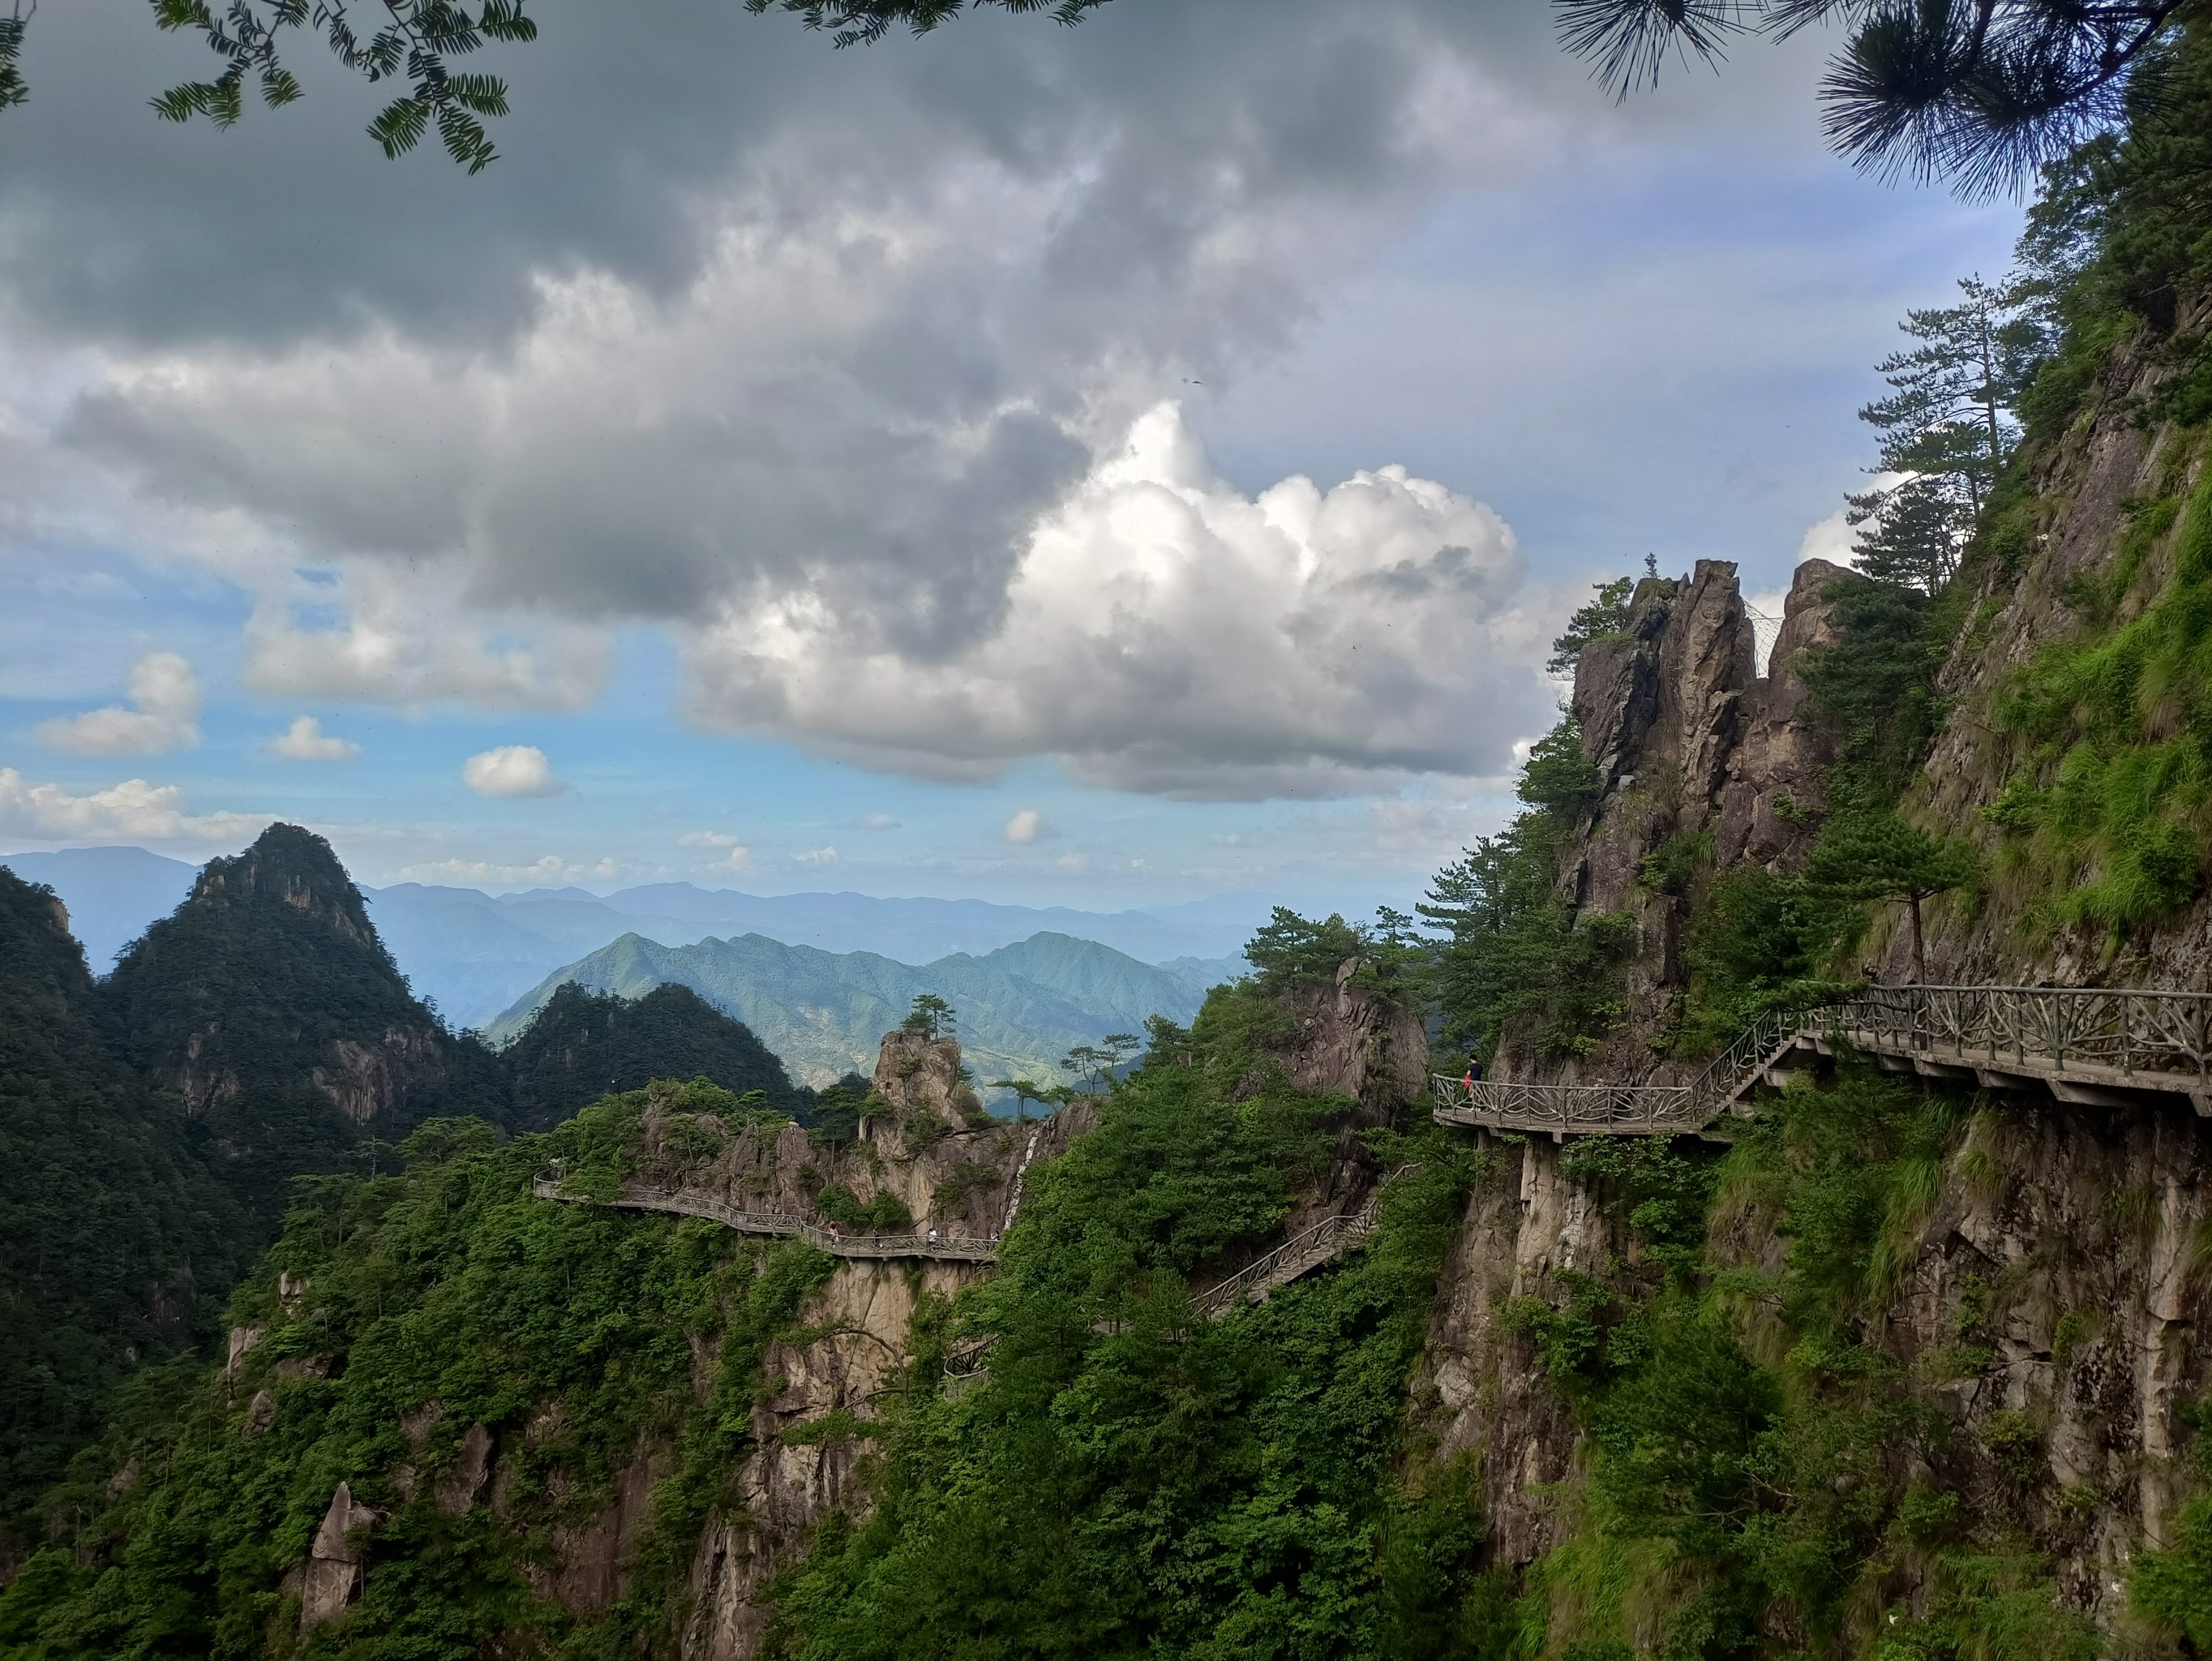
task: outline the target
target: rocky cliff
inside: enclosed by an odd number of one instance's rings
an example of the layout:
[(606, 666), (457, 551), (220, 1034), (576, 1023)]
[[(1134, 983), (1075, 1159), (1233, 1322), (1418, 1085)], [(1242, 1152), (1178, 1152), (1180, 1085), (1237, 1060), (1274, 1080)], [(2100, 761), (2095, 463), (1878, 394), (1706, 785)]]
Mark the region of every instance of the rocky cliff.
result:
[(1632, 927), (1621, 977), (1620, 1012), (1588, 1054), (1559, 1062), (1538, 1058), (1528, 1030), (1509, 1030), (1494, 1063), (1498, 1077), (1615, 1082), (1669, 1081), (1696, 1070), (1696, 1062), (1668, 1059), (1667, 1041), (1689, 983), (1683, 952), (1693, 875), (1748, 861), (1780, 872), (1794, 868), (1809, 846), (1831, 748), (1810, 708), (1802, 666), (1807, 649), (1832, 642), (1835, 632), (1830, 586), (1844, 573), (1817, 559), (1797, 569), (1765, 676), (1755, 663), (1754, 630), (1730, 563), (1705, 560), (1685, 579), (1646, 578), (1636, 587), (1622, 631), (1588, 645), (1578, 661), (1571, 706), (1596, 778), (1593, 796), (1574, 823), (1559, 864), (1559, 885), (1580, 914), (1625, 917)]
[[(1984, 885), (1934, 914), (1927, 942), (1931, 980), (2205, 987), (2212, 964), (2212, 895), (2206, 894), (2203, 766), (2193, 764), (2205, 719), (2200, 656), (2212, 514), (2203, 424), (2154, 417), (2189, 361), (2167, 343), (2200, 341), (2212, 324), (2212, 293), (2182, 304), (2168, 331), (2139, 324), (2124, 349), (2112, 353), (2063, 435), (2041, 447), (2020, 501), (1964, 577), (1964, 618), (1937, 678), (1948, 713), (1907, 800), (1916, 818), (1975, 838), (1988, 865)], [(1907, 978), (1910, 951), (1902, 937), (1876, 941), (1885, 978)], [(2077, 890), (2100, 893), (2101, 904), (2069, 905)]]

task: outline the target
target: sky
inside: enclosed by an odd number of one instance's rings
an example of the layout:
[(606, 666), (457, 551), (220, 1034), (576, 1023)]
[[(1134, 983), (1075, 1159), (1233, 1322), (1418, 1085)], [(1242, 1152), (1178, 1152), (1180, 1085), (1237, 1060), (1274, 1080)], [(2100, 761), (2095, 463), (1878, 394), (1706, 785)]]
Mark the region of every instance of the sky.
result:
[(1595, 579), (1726, 558), (1769, 611), (1801, 556), (1848, 547), (1838, 511), (1874, 448), (1856, 417), (1906, 307), (1944, 303), (1957, 277), (2005, 269), (2020, 209), (1863, 179), (1820, 146), (1814, 90), (1828, 42), (1812, 33), (1617, 102), (1556, 50), (1540, 0), (1115, 0), (1076, 29), (985, 10), (928, 36), (852, 49), (719, 0), (667, 0), (611, 30), (604, 8), (548, 0), (536, 44), (498, 52), (514, 97), (494, 166), (472, 178), (430, 149), (390, 161), (362, 133), (374, 95), (298, 44), (306, 99), (223, 132), (155, 121), (146, 98), (206, 69), (201, 46), (153, 30), (138, 0), (82, 0), (36, 15), (23, 58), (31, 102), (0, 115), (0, 849), (132, 843), (193, 859), (239, 848), (274, 817), (322, 830), (362, 881), (608, 889), (670, 879), (768, 892), (833, 889), (1121, 909), (1255, 893), (1298, 907), (1412, 901), (1437, 867), (1510, 815), (1516, 757), (1558, 717), (1547, 643)]

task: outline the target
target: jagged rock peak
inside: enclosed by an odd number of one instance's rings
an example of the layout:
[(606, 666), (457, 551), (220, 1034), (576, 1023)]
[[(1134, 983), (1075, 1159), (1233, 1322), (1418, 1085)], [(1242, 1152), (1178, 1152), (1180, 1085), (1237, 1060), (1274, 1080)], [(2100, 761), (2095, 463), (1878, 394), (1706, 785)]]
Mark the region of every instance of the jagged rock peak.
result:
[(203, 869), (185, 904), (190, 907), (215, 908), (284, 905), (325, 921), (339, 933), (366, 945), (376, 940), (362, 896), (326, 840), (302, 827), (280, 822), (270, 824), (252, 845), (237, 855), (213, 860)]
[(969, 1112), (980, 1111), (981, 1104), (966, 1076), (959, 1043), (952, 1036), (901, 1028), (884, 1035), (871, 1091), (888, 1109), (876, 1116), (902, 1124), (934, 1121), (958, 1129), (965, 1125)]

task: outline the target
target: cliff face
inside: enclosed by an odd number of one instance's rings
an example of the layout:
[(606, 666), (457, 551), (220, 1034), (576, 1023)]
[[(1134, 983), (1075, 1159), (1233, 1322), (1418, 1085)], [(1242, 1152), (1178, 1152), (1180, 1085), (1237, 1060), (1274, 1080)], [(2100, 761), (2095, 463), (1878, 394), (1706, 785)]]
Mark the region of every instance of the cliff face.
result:
[(1682, 952), (1689, 897), (1642, 869), (1647, 857), (1671, 847), (1723, 867), (1745, 860), (1784, 871), (1802, 858), (1813, 833), (1798, 810), (1817, 810), (1829, 751), (1811, 717), (1799, 662), (1805, 649), (1833, 639), (1832, 608), (1822, 591), (1843, 572), (1823, 561), (1808, 561), (1796, 571), (1765, 677), (1756, 673), (1753, 625), (1741, 599), (1733, 563), (1705, 561), (1686, 580), (1646, 579), (1637, 587), (1623, 634), (1589, 645), (1578, 662), (1571, 706), (1599, 781), (1595, 800), (1577, 822), (1560, 863), (1560, 886), (1582, 914), (1621, 914), (1632, 922), (1633, 944), (1625, 968), (1622, 1016), (1590, 1055), (1561, 1064), (1538, 1062), (1524, 1034), (1509, 1032), (1495, 1063), (1498, 1077), (1638, 1082), (1696, 1070), (1662, 1060), (1653, 1044), (1668, 1028), (1688, 981)]
[(410, 990), (377, 938), (360, 896), (325, 842), (298, 827), (277, 824), (238, 856), (210, 861), (175, 915), (152, 926), (98, 990), (103, 1021), (118, 1047), (157, 1086), (173, 1091), (188, 1113), (204, 1121), (229, 1181), (257, 1211), (274, 1220), (285, 1180), (301, 1171), (331, 1169), (372, 1123), (387, 1138), (446, 1103), (456, 1080), (455, 1046)]
[[(693, 1609), (683, 1634), (683, 1653), (699, 1661), (744, 1661), (757, 1653), (771, 1610), (766, 1591), (777, 1575), (802, 1558), (815, 1527), (829, 1512), (866, 1511), (861, 1469), (883, 1399), (906, 1388), (905, 1372), (915, 1349), (917, 1314), (943, 1311), (959, 1291), (991, 1273), (988, 1262), (842, 1260), (801, 1306), (796, 1335), (769, 1346), (751, 1415), (751, 1442), (733, 1478), (735, 1504), (709, 1519), (689, 1573)], [(714, 1196), (739, 1208), (810, 1214), (824, 1222), (825, 1189), (841, 1189), (860, 1211), (892, 1199), (920, 1227), (950, 1237), (995, 1238), (1012, 1221), (1030, 1164), (1058, 1154), (1095, 1123), (1095, 1109), (1080, 1101), (1030, 1125), (982, 1122), (955, 1039), (901, 1030), (885, 1035), (873, 1083), (874, 1107), (853, 1147), (827, 1152), (795, 1124), (738, 1132), (709, 1158), (698, 1157), (698, 1121), (692, 1116), (648, 1110), (635, 1167), (641, 1181)], [(876, 1225), (846, 1223), (852, 1236), (864, 1238)]]
[[(2004, 868), (2004, 835), (1983, 817), (2015, 777), (2050, 788), (2067, 767), (2066, 747), (2007, 719), (2005, 704), (2028, 666), (2051, 645), (2090, 639), (2141, 618), (2174, 577), (2182, 545), (2203, 504), (2206, 448), (2202, 433), (2144, 418), (2177, 372), (2172, 355), (2142, 340), (2116, 355), (2070, 429), (2035, 469), (2029, 506), (2006, 557), (1984, 563), (1974, 587), (1969, 616), (1941, 672), (1937, 686), (1953, 707), (1907, 802), (1916, 818), (1978, 841), (1992, 866), (1992, 879), (1977, 904), (1948, 904), (1932, 912), (1927, 945), (1930, 979), (1965, 983), (2007, 982), (2203, 987), (2212, 973), (2212, 892), (2137, 923), (2122, 941), (2097, 926), (2055, 928), (2032, 913), (2037, 903), (2106, 874), (2106, 861), (2094, 853), (2035, 893)], [(2176, 688), (2140, 722), (2139, 742), (2172, 739), (2203, 716), (2177, 703)], [(1909, 979), (1910, 944), (1896, 930), (1876, 944), (1885, 978)], [(2212, 328), (2212, 295), (2202, 295), (2176, 319), (2175, 337), (2188, 339)]]
[[(1958, 1533), (1996, 1548), (2033, 1552), (2048, 1569), (2057, 1603), (2109, 1633), (2125, 1626), (2133, 1561), (2172, 1542), (2172, 1518), (2190, 1484), (2185, 1411), (2212, 1384), (2212, 1359), (2201, 1335), (2208, 1292), (2195, 1256), (2212, 1206), (2212, 1132), (2185, 1109), (2085, 1110), (2039, 1098), (1975, 1113), (1952, 1139), (1887, 1296), (1866, 1312), (1862, 1339), (1887, 1373), (1892, 1427), (1869, 1468), (1897, 1484), (1955, 1496)], [(1632, 1203), (1608, 1180), (1572, 1175), (1571, 1153), (1547, 1141), (1487, 1141), (1494, 1162), (1474, 1193), (1439, 1287), (1426, 1354), (1413, 1382), (1414, 1419), (1443, 1457), (1478, 1457), (1491, 1563), (1525, 1568), (1570, 1540), (1588, 1517), (1583, 1489), (1594, 1452), (1571, 1397), (1549, 1372), (1526, 1310), (1563, 1307), (1593, 1286), (1617, 1291), (1650, 1270), (1627, 1223)], [(1709, 1263), (1754, 1286), (1784, 1287), (1795, 1227), (1752, 1194), (1724, 1195), (1714, 1212)], [(1869, 1594), (1923, 1617), (1938, 1597), (1942, 1569), (1934, 1556), (1907, 1552), (1875, 1573)], [(1755, 1354), (1789, 1344), (1773, 1317), (1749, 1308), (1746, 1345)]]

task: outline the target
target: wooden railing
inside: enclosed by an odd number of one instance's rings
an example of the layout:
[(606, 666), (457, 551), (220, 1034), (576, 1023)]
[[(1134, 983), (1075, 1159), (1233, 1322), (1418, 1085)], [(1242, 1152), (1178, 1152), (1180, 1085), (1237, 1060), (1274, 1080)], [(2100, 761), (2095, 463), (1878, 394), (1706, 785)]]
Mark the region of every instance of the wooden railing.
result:
[(2212, 994), (2148, 989), (1905, 986), (1872, 989), (1835, 1008), (1828, 1030), (1864, 1035), (1883, 1048), (1980, 1056), (1993, 1065), (2043, 1060), (2060, 1067), (2074, 1062), (2130, 1074), (2148, 1074), (2154, 1088), (2178, 1076), (2204, 1084), (2212, 1055)]
[(533, 1178), (532, 1191), (540, 1199), (697, 1216), (746, 1233), (799, 1238), (832, 1255), (855, 1259), (924, 1258), (992, 1262), (997, 1256), (997, 1239), (931, 1233), (927, 1231), (899, 1232), (853, 1231), (823, 1226), (794, 1214), (745, 1210), (715, 1197), (690, 1190), (625, 1187), (619, 1197), (607, 1202), (563, 1191), (562, 1179), (548, 1171)]
[(1880, 1055), (1908, 1056), (2103, 1087), (2187, 1091), (2204, 1107), (2212, 1098), (2212, 994), (2146, 989), (1903, 986), (1874, 987), (1829, 1005), (1772, 1013), (1741, 1034), (1695, 1083), (1687, 1086), (1536, 1085), (1434, 1076), (1435, 1116), (1443, 1123), (1563, 1135), (1650, 1135), (1696, 1131), (1733, 1106), (1802, 1038), (1839, 1040)]

